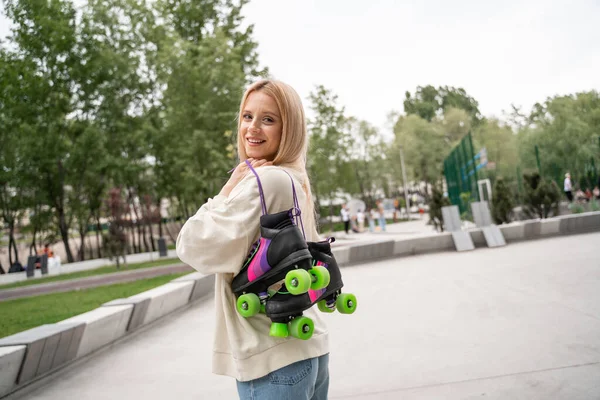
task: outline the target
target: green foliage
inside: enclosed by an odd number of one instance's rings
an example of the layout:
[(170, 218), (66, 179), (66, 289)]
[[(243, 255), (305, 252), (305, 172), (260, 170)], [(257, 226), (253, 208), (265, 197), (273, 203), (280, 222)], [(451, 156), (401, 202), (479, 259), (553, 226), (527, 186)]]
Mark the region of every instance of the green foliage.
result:
[(479, 123), (482, 119), (481, 115), (478, 108), (478, 102), (472, 97), (468, 95), (464, 89), (445, 86), (436, 88), (430, 85), (422, 87), (420, 85), (413, 96), (410, 92), (405, 92), (404, 111), (408, 114), (415, 114), (430, 122), (437, 116), (443, 115), (450, 108), (465, 110), (470, 115), (473, 124)]
[(495, 169), (490, 170), (489, 168), (482, 170), (491, 180), (493, 185), (496, 176), (502, 176), (506, 181), (510, 182), (516, 180), (515, 171), (515, 166), (519, 164), (519, 159), (517, 145), (517, 136), (508, 126), (504, 126), (499, 120), (493, 119), (487, 119), (477, 126), (473, 132), (473, 143), (476, 154), (482, 148), (486, 148), (488, 161), (495, 164)]
[[(0, 45), (0, 166), (0, 217), (8, 226), (12, 244), (14, 225), (28, 208), (38, 215), (31, 232), (58, 230), (65, 246), (68, 262), (75, 261), (69, 243), (70, 231), (76, 227), (81, 239), (78, 258), (83, 259), (87, 226), (103, 217), (102, 205), (110, 186), (122, 186), (134, 213), (143, 219), (144, 209), (133, 204), (133, 199), (151, 199), (152, 204), (168, 198), (180, 214), (186, 216), (217, 191), (235, 161), (232, 149), (239, 98), (247, 82), (267, 73), (258, 67), (256, 43), (252, 38), (252, 25), (244, 25), (241, 10), (247, 1), (234, 2), (223, 0), (197, 2), (128, 0), (90, 0), (76, 9), (71, 0), (61, 0), (44, 3), (34, 0), (6, 0), (3, 9), (14, 27), (8, 41)], [(19, 256), (14, 249), (11, 260)]]
[[(436, 181), (441, 175), (442, 167), (442, 163), (448, 151), (442, 128), (438, 124), (432, 123), (416, 115), (408, 115), (399, 118), (394, 128), (395, 138), (390, 150), (389, 158), (397, 161), (400, 148), (403, 148), (405, 160), (407, 160), (407, 174), (415, 179), (431, 183)], [(393, 165), (396, 176), (401, 176), (400, 167), (400, 163), (396, 162)]]
[(525, 186), (524, 191), (524, 205), (523, 210), (526, 216), (533, 218), (546, 218), (558, 215), (559, 211), (559, 203), (561, 195), (560, 191), (556, 184), (548, 179), (542, 179), (538, 173), (532, 173), (534, 174), (524, 175)]
[(442, 207), (450, 205), (450, 200), (446, 197), (443, 196), (443, 191), (441, 187), (435, 186), (432, 189), (432, 194), (431, 199), (429, 203), (429, 212), (430, 220), (433, 224), (436, 230), (443, 232), (444, 230), (442, 211)]
[(329, 216), (330, 214), (336, 216), (340, 216), (341, 210), (341, 204), (339, 205), (333, 205), (333, 209), (331, 209), (329, 205), (326, 205), (320, 206), (319, 211), (319, 215), (322, 216)]
[(535, 144), (539, 147), (542, 176), (555, 180), (560, 186), (566, 172), (571, 172), (573, 185), (579, 184), (584, 191), (586, 187), (593, 188), (595, 183), (591, 159), (598, 165), (598, 152), (600, 148), (600, 95), (596, 90), (564, 96), (557, 96), (550, 98), (543, 104), (536, 104), (533, 111), (528, 119), (528, 123), (519, 132), (519, 154), (525, 171), (537, 169), (535, 153)]
[[(309, 96), (310, 106), (314, 114), (314, 118), (308, 121), (308, 131), (310, 136), (308, 160), (308, 170), (317, 204), (326, 204), (325, 199), (331, 201), (339, 190), (348, 189), (348, 182), (355, 182), (352, 169), (348, 166), (350, 138), (348, 128), (348, 121), (344, 114), (344, 108), (337, 105), (337, 95), (320, 84)], [(331, 215), (328, 211), (326, 215)]]
[(497, 179), (493, 188), (492, 209), (492, 217), (497, 224), (507, 223), (511, 221), (511, 217), (514, 206), (514, 195), (502, 178)]
[(573, 204), (570, 209), (573, 214), (580, 214), (585, 212), (586, 211), (584, 206), (582, 205), (584, 204)]

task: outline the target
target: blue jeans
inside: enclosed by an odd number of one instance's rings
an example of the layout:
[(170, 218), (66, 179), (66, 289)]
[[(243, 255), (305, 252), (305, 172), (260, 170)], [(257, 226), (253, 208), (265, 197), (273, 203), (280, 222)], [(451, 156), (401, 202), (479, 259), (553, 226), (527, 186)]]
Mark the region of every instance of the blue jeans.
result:
[(320, 357), (299, 361), (274, 371), (263, 377), (253, 380), (245, 382), (237, 381), (237, 387), (240, 400), (326, 400), (328, 395), (329, 377), (328, 367), (329, 355), (327, 354)]
[(368, 220), (369, 224), (369, 230), (370, 232), (374, 232), (375, 230), (375, 221), (374, 219), (370, 219)]
[(380, 217), (378, 222), (382, 232), (386, 230), (386, 222), (384, 217)]

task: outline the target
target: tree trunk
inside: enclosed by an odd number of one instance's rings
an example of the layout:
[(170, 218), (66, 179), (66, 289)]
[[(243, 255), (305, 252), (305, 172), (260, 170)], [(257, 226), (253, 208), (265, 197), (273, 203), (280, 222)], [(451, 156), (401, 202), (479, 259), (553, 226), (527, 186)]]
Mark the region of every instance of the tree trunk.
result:
[(334, 229), (333, 218), (333, 196), (334, 195), (330, 194), (330, 214), (329, 218), (330, 226), (330, 230), (333, 234)]
[(163, 236), (162, 220), (161, 207), (161, 202), (160, 198), (157, 202), (158, 211), (159, 217), (158, 228), (159, 226), (159, 238), (162, 238)]
[(156, 251), (155, 242), (153, 232), (153, 226), (151, 220), (148, 225), (150, 240), (151, 247), (151, 251), (154, 252)]
[(150, 248), (147, 241), (146, 230), (146, 223), (145, 225), (142, 221), (139, 225), (138, 223), (138, 235), (140, 235), (141, 234), (143, 242), (145, 252), (149, 252), (150, 250)]
[(133, 224), (130, 227), (129, 232), (130, 230), (131, 241), (132, 253), (138, 253), (135, 238), (135, 228)]
[[(18, 251), (16, 247), (14, 236), (14, 221), (12, 220), (10, 221), (9, 222), (9, 244), (8, 248), (9, 252), (9, 268), (14, 264), (12, 263), (17, 262), (19, 261), (18, 256)], [(15, 258), (13, 262), (13, 250), (14, 252)]]
[(100, 232), (102, 231), (102, 227), (100, 221), (100, 217), (98, 213), (96, 216), (96, 228), (97, 226), (96, 232), (97, 252), (98, 258), (102, 258), (102, 254), (100, 240)]
[(59, 218), (59, 229), (64, 245), (68, 263), (74, 262), (74, 260), (69, 243), (69, 238), (68, 225), (67, 227), (64, 211), (62, 208), (58, 208), (57, 210)]
[(85, 261), (85, 232), (84, 232), (81, 230), (79, 231), (81, 244), (79, 249), (78, 256), (78, 260), (81, 261)]
[(168, 223), (166, 223), (165, 226), (165, 230), (166, 230), (169, 237), (173, 243), (176, 243), (176, 239), (172, 234), (168, 226)]
[(37, 228), (35, 225), (34, 228), (32, 242), (29, 249), (29, 255), (37, 254), (37, 246), (36, 242)]

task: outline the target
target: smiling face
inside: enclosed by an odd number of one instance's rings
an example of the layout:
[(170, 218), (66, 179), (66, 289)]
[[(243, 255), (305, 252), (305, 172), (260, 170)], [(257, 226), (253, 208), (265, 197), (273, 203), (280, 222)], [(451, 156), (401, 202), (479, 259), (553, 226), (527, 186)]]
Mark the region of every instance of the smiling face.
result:
[(239, 134), (243, 141), (246, 154), (248, 158), (260, 159), (264, 159), (272, 162), (280, 146), (283, 124), (278, 107), (274, 99), (261, 91), (253, 91), (248, 96), (245, 104), (242, 110)]

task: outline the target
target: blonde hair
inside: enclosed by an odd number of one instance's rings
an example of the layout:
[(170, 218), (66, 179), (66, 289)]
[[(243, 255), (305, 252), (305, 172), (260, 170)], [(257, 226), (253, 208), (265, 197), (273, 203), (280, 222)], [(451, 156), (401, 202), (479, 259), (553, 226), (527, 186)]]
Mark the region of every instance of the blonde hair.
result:
[(275, 100), (282, 120), (282, 132), (279, 147), (273, 160), (273, 165), (291, 168), (297, 171), (302, 175), (304, 182), (302, 186), (307, 196), (307, 206), (306, 215), (312, 216), (312, 222), (316, 224), (310, 181), (306, 169), (308, 146), (308, 138), (304, 110), (300, 96), (292, 87), (280, 81), (268, 79), (264, 79), (254, 83), (247, 88), (241, 100), (238, 118), (237, 151), (240, 163), (249, 158), (245, 152), (244, 139), (240, 133), (243, 112), (248, 97), (252, 92), (261, 91)]

